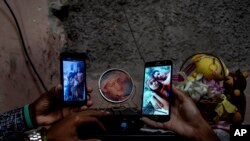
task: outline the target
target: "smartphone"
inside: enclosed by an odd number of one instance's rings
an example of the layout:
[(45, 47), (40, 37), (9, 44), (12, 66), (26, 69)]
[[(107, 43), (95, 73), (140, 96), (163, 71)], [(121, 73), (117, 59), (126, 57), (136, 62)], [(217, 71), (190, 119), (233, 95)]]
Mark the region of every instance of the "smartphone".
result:
[(64, 106), (78, 106), (85, 105), (87, 102), (87, 97), (86, 78), (86, 55), (83, 53), (74, 53), (62, 52), (60, 55), (60, 73), (61, 77), (62, 91), (61, 100)]
[(153, 120), (158, 121), (167, 121), (170, 119), (171, 107), (170, 109), (171, 104), (172, 92), (172, 71), (173, 67), (172, 62), (171, 60), (161, 60), (159, 61), (155, 61), (147, 62), (145, 63), (144, 72), (143, 88), (142, 99), (142, 116), (145, 116)]

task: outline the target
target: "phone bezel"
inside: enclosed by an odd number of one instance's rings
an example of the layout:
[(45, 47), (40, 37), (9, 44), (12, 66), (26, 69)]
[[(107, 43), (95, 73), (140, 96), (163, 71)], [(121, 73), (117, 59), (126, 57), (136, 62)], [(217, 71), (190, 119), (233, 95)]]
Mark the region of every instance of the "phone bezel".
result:
[[(60, 74), (62, 89), (62, 93), (60, 97), (61, 102), (63, 105), (64, 106), (70, 107), (73, 106), (79, 106), (86, 105), (87, 101), (87, 94), (88, 96), (86, 81), (86, 54), (84, 53), (73, 53), (67, 52), (63, 52), (61, 53), (60, 54)], [(86, 100), (82, 101), (64, 101), (64, 85), (63, 81), (64, 83), (63, 76), (63, 61), (66, 60), (70, 60), (68, 59), (83, 61), (84, 63), (83, 74), (84, 72), (84, 80), (83, 80), (85, 84), (85, 91), (86, 93), (84, 99)]]
[[(141, 106), (141, 112), (142, 116), (147, 117), (153, 120), (158, 121), (166, 121), (170, 120), (171, 112), (171, 106), (173, 94), (172, 93), (172, 85), (173, 69), (173, 64), (171, 60), (160, 60), (156, 61), (146, 62), (144, 66), (143, 80), (142, 95), (141, 101), (142, 99)], [(155, 115), (143, 114), (143, 108), (144, 102), (143, 104), (144, 95), (145, 79), (146, 68), (149, 67), (156, 67), (159, 66), (171, 66), (171, 71), (170, 88), (170, 94), (168, 98), (169, 100), (168, 99), (169, 105), (169, 114), (167, 115)]]

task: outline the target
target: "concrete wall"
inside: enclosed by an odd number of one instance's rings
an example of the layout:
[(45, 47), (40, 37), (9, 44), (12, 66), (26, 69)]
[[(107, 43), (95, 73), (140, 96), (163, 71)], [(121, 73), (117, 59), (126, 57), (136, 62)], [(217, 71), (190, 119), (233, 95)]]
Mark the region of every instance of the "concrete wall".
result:
[[(98, 90), (98, 80), (101, 74), (106, 70), (110, 68), (118, 68), (123, 69), (130, 73), (134, 80), (136, 88), (134, 101), (140, 101), (141, 87), (143, 67), (143, 60), (148, 61), (164, 59), (169, 59), (173, 60), (176, 73), (183, 61), (189, 56), (198, 52), (202, 52), (211, 53), (220, 57), (225, 63), (231, 72), (239, 68), (243, 70), (250, 70), (250, 27), (250, 1), (246, 0), (237, 1), (233, 0), (190, 1), (152, 0), (95, 0), (91, 1), (71, 0), (52, 0), (48, 2), (40, 0), (35, 1), (31, 0), (19, 1), (10, 0), (9, 3), (12, 5), (20, 23), (30, 55), (43, 80), (48, 88), (53, 86), (59, 83), (59, 74), (58, 53), (63, 50), (72, 50), (76, 51), (87, 52), (89, 56), (87, 72), (88, 82), (94, 89), (93, 95), (94, 107), (98, 107), (102, 104)], [(0, 41), (1, 52), (0, 55), (1, 68), (0, 81), (0, 111), (4, 111), (30, 102), (35, 99), (38, 95), (44, 91), (39, 83), (35, 83), (28, 65), (25, 60), (18, 35), (12, 18), (2, 0), (0, 3), (0, 22), (1, 26), (0, 31), (1, 36)], [(128, 20), (132, 29), (138, 47), (137, 49), (128, 24)], [(247, 96), (249, 102), (249, 85)], [(246, 122), (250, 122), (250, 118), (246, 118)], [(249, 108), (247, 113), (249, 116)]]
[[(39, 96), (44, 91), (34, 74), (25, 56), (17, 29), (13, 19), (3, 0), (0, 3), (0, 50), (0, 62), (1, 66), (0, 69), (0, 111), (2, 112), (29, 103)], [(52, 30), (52, 26), (49, 20), (48, 2), (41, 0), (37, 1), (29, 0), (22, 1), (8, 0), (9, 5), (11, 6), (15, 14), (20, 25), (26, 46), (31, 59), (42, 79), (45, 83), (47, 87), (51, 87), (59, 83), (59, 74), (58, 53), (61, 47), (59, 36)]]
[(128, 67), (138, 63), (138, 69), (143, 64), (134, 43), (124, 12), (125, 10), (138, 45), (143, 58), (147, 61), (158, 59), (169, 59), (173, 60), (175, 64), (175, 68), (179, 68), (180, 64), (189, 56), (198, 52), (203, 52), (212, 53), (222, 58), (230, 69), (234, 70), (239, 68), (244, 69), (249, 69), (249, 53), (250, 36), (249, 35), (250, 25), (249, 21), (250, 17), (250, 11), (248, 7), (250, 3), (248, 0), (238, 1), (231, 0), (223, 1), (216, 0), (208, 1), (187, 1), (155, 0), (136, 0), (132, 1), (120, 0), (103, 0), (85, 1), (71, 0), (68, 4), (68, 10), (63, 9), (64, 14), (67, 10), (67, 16), (64, 16), (62, 23), (69, 38), (72, 42), (65, 47), (70, 48), (74, 48), (82, 50), (89, 50), (95, 62), (90, 69), (95, 70), (100, 67), (101, 62), (105, 68), (111, 65), (120, 67), (124, 66)]

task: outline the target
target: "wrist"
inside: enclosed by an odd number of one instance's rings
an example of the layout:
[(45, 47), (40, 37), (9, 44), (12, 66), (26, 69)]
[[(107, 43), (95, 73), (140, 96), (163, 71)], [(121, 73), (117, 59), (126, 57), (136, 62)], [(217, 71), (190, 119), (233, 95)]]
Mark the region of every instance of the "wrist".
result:
[(36, 113), (35, 108), (33, 104), (30, 104), (29, 107), (29, 112), (31, 121), (34, 127), (34, 128), (38, 127), (38, 124), (36, 118)]
[(196, 141), (220, 141), (220, 140), (217, 136), (213, 130), (210, 125), (208, 125), (205, 121), (204, 124), (200, 124), (200, 127), (199, 127), (194, 130), (194, 134), (193, 139)]
[(25, 123), (27, 127), (27, 129), (34, 129), (33, 122), (32, 123), (30, 112), (31, 114), (30, 110), (30, 106), (31, 105), (27, 104), (23, 107), (23, 112)]

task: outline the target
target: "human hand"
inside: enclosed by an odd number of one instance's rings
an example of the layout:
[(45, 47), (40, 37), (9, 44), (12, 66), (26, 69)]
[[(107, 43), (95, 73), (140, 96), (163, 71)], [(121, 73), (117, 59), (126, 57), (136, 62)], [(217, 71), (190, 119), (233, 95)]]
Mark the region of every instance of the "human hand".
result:
[(195, 140), (204, 141), (202, 140), (211, 141), (219, 141), (218, 137), (215, 134), (211, 128), (206, 121), (205, 121), (200, 112), (190, 97), (187, 96), (182, 92), (174, 87), (172, 87), (174, 98), (173, 104), (171, 106), (171, 116), (169, 121), (165, 122), (157, 122), (144, 117), (142, 119), (145, 123), (146, 124), (156, 128), (168, 129), (184, 137)]
[[(55, 122), (60, 120), (64, 117), (68, 115), (69, 113), (76, 112), (81, 110), (85, 110), (93, 104), (93, 103), (90, 98), (90, 95), (87, 96), (89, 97), (87, 103), (88, 104), (81, 106), (83, 107), (62, 107), (61, 103), (60, 102), (60, 96), (62, 93), (62, 87), (61, 85), (57, 85), (49, 90), (49, 91), (43, 94), (36, 100), (30, 105), (30, 113), (33, 124), (37, 126), (42, 126), (49, 125)], [(91, 87), (87, 87), (88, 94), (90, 94), (92, 92), (92, 88)]]
[[(62, 120), (49, 128), (47, 132), (47, 136), (48, 140), (55, 141), (80, 141), (80, 139), (78, 139), (77, 133), (77, 129), (80, 125), (82, 126), (86, 125), (87, 128), (90, 125), (92, 125), (96, 127), (102, 129), (100, 130), (105, 130), (105, 128), (103, 125), (97, 118), (104, 116), (106, 116), (110, 113), (104, 112), (91, 110), (89, 111), (83, 111), (76, 113), (71, 114), (66, 117)], [(96, 139), (90, 139), (93, 140), (98, 140)]]

